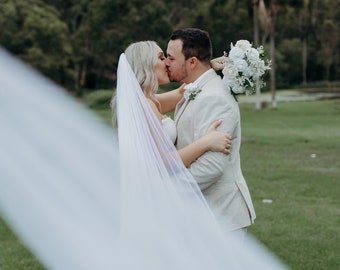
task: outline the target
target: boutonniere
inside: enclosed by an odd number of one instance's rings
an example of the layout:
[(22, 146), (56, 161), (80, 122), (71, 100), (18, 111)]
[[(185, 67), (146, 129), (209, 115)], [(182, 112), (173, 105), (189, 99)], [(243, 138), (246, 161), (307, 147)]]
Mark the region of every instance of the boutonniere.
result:
[(190, 83), (184, 87), (185, 90), (184, 95), (186, 99), (193, 100), (197, 97), (195, 96), (202, 91), (197, 85), (193, 83)]

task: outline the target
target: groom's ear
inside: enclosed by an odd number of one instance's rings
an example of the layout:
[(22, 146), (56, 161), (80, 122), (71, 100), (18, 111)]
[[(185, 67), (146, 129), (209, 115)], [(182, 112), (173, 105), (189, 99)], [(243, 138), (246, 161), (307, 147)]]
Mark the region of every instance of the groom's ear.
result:
[(197, 65), (199, 61), (196, 57), (191, 57), (189, 61), (190, 65), (190, 66), (193, 70)]

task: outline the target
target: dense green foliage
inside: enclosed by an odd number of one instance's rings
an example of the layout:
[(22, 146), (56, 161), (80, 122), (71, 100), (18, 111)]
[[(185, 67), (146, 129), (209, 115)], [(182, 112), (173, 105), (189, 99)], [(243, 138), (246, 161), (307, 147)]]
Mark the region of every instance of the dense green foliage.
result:
[[(230, 43), (242, 39), (254, 40), (252, 0), (202, 0), (188, 1), (170, 0), (166, 1), (158, 0), (145, 1), (141, 0), (83, 0), (79, 1), (65, 0), (0, 0), (0, 44), (56, 81), (71, 90), (82, 88), (111, 88), (114, 84), (118, 57), (131, 42), (149, 39), (156, 40), (165, 51), (169, 35), (173, 30), (184, 27), (198, 27), (209, 31), (213, 42), (213, 53), (216, 58), (229, 49)], [(283, 1), (264, 0), (266, 10), (259, 10), (259, 42), (269, 49), (270, 3), (277, 2), (277, 16), (275, 37), (276, 49), (275, 57), (276, 61), (277, 87), (281, 88), (303, 83), (303, 67), (302, 60), (304, 53), (306, 58), (306, 81), (317, 81), (340, 80), (339, 55), (340, 41), (339, 34), (340, 7), (336, 1), (328, 0), (299, 0)]]
[(46, 4), (42, 1), (38, 0), (29, 0), (25, 1), (15, 0), (8, 1), (0, 0), (0, 24), (1, 28), (0, 35), (0, 44), (25, 61), (29, 63), (46, 75), (55, 79), (61, 83), (65, 83), (65, 79), (70, 73), (70, 69), (68, 62), (72, 54), (71, 46), (67, 34), (67, 26), (64, 22), (60, 20), (58, 11), (55, 7)]
[[(340, 173), (340, 163), (339, 159), (340, 141), (339, 112), (336, 108), (336, 102), (332, 100), (323, 101), (295, 102), (280, 103), (280, 110), (265, 109), (261, 111), (255, 111), (253, 105), (241, 104), (242, 126), (242, 141), (241, 156), (243, 172), (249, 186), (257, 214), (256, 223), (248, 230), (254, 235), (287, 264), (293, 270), (322, 270), (337, 269), (340, 263), (338, 253), (338, 246), (340, 234), (340, 210), (338, 181)], [(0, 269), (4, 270), (21, 269), (32, 270), (41, 269), (38, 262), (21, 244), (13, 235), (6, 225), (0, 220)], [(100, 106), (95, 111), (104, 116), (109, 123), (111, 116), (109, 109), (103, 110)], [(263, 203), (262, 199), (272, 199), (272, 204)], [(97, 99), (105, 95), (105, 92), (99, 92)]]
[(87, 106), (91, 108), (96, 110), (100, 110), (102, 109), (107, 110), (110, 106), (110, 101), (112, 97), (113, 93), (111, 90), (98, 90), (90, 93), (85, 96), (85, 102)]

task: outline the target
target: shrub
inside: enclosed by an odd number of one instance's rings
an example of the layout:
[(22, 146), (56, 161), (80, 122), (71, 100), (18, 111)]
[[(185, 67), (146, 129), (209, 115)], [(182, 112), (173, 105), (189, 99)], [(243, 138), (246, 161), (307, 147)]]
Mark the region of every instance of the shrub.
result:
[(97, 90), (90, 93), (85, 96), (85, 104), (91, 108), (98, 109), (106, 109), (110, 108), (110, 103), (113, 93), (113, 91), (111, 90)]

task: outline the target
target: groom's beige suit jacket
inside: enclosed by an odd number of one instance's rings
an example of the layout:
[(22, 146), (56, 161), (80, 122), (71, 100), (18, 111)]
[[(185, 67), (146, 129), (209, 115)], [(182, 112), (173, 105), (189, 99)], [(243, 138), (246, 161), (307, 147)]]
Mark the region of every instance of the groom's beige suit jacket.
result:
[(241, 170), (239, 153), (241, 140), (240, 111), (237, 102), (231, 94), (229, 89), (218, 75), (211, 68), (197, 80), (197, 85), (202, 91), (196, 95), (194, 100), (182, 100), (175, 109), (175, 123), (176, 121), (178, 135), (176, 145), (177, 149), (181, 149), (206, 134), (207, 130), (212, 123), (220, 118), (223, 121), (217, 130), (225, 132), (232, 136), (231, 154), (227, 155), (219, 152), (207, 152), (196, 160), (189, 168), (189, 170), (199, 185), (212, 211), (215, 215), (223, 230), (230, 231), (246, 227), (252, 224), (256, 216), (249, 191)]

